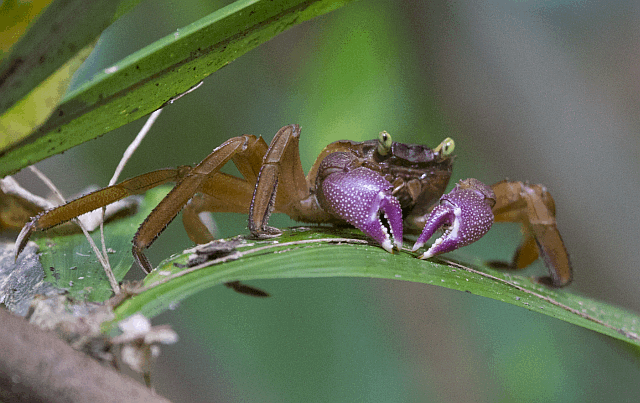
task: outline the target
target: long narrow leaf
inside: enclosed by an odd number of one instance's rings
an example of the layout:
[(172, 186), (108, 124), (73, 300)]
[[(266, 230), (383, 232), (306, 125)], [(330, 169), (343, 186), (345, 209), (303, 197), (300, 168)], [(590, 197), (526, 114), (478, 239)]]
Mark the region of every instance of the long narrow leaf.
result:
[(0, 114), (4, 113), (35, 88), (80, 51), (94, 41), (100, 34), (115, 18), (120, 2), (111, 0), (95, 0), (91, 1), (79, 0), (55, 0), (38, 17), (29, 29), (12, 48), (10, 54), (3, 58), (0, 67)]
[(240, 0), (191, 24), (127, 57), (105, 70), (64, 98), (48, 120), (36, 131), (20, 142), (0, 152), (3, 164), (0, 168), (0, 177), (14, 172), (26, 166), (98, 136), (139, 118), (158, 108), (173, 97), (186, 91), (217, 70), (243, 54), (295, 25), (339, 7), (352, 0), (289, 0), (276, 2), (264, 0)]
[(276, 240), (262, 241), (244, 240), (235, 253), (192, 268), (184, 268), (189, 254), (182, 254), (167, 260), (145, 279), (143, 292), (121, 304), (116, 310), (116, 322), (137, 312), (152, 317), (168, 309), (176, 303), (201, 290), (228, 282), (267, 279), (328, 277), (364, 277), (417, 282), (449, 288), (491, 298), (559, 319), (640, 346), (639, 316), (610, 305), (573, 294), (568, 290), (553, 290), (533, 282), (529, 279), (484, 267), (474, 267), (445, 259), (419, 260), (415, 254), (405, 251), (393, 255), (370, 243), (357, 230), (339, 230), (328, 227), (302, 230), (288, 230)]

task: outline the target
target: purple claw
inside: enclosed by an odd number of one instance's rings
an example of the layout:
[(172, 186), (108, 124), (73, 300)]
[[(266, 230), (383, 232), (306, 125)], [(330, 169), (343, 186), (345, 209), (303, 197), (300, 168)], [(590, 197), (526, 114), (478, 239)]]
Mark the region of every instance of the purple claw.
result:
[[(403, 229), (403, 221), (400, 203), (391, 193), (392, 185), (377, 173), (367, 168), (360, 167), (347, 172), (334, 172), (322, 181), (322, 193), (319, 198), (324, 208), (359, 229), (379, 243), (387, 252), (392, 252), (393, 246), (401, 250), (402, 245)], [(391, 235), (380, 219), (381, 212), (388, 223)]]
[(490, 187), (475, 179), (468, 179), (459, 182), (451, 192), (442, 196), (439, 204), (432, 210), (424, 228), (413, 248), (413, 252), (418, 249), (441, 227), (445, 227), (444, 234), (419, 258), (426, 259), (435, 255), (451, 251), (474, 242), (481, 238), (491, 227), (494, 219), (492, 209), (495, 202), (495, 195)]

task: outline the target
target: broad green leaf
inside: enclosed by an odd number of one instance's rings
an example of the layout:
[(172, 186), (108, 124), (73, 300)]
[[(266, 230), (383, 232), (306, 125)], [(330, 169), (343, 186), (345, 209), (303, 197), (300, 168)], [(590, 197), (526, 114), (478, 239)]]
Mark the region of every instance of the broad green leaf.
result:
[[(48, 120), (36, 131), (20, 142), (0, 152), (3, 163), (0, 169), (0, 176), (12, 173), (26, 166), (98, 136), (139, 118), (160, 107), (174, 97), (188, 90), (212, 73), (243, 54), (291, 27), (309, 19), (335, 9), (352, 0), (287, 0), (275, 2), (264, 0), (239, 0), (126, 57), (97, 75), (71, 93), (67, 94)], [(4, 104), (12, 104), (18, 101), (13, 97)]]
[(527, 278), (483, 267), (476, 267), (452, 261), (446, 258), (425, 260), (417, 259), (415, 253), (404, 251), (392, 255), (367, 241), (359, 231), (317, 227), (302, 229), (289, 229), (278, 239), (263, 241), (244, 240), (234, 256), (221, 258), (219, 264), (214, 261), (191, 268), (182, 268), (187, 262), (188, 254), (179, 255), (165, 261), (145, 279), (143, 292), (123, 302), (115, 311), (117, 318), (114, 323), (138, 312), (150, 317), (157, 315), (183, 299), (201, 290), (227, 282), (266, 279), (326, 277), (365, 277), (416, 282), (449, 288), (491, 298), (565, 321), (640, 346), (640, 317), (616, 307), (573, 294), (567, 289), (553, 290), (533, 282)]
[[(29, 27), (26, 32), (9, 52), (0, 59), (0, 149), (8, 149), (36, 131), (51, 115), (66, 92), (73, 75), (91, 52), (100, 33), (118, 17), (135, 5), (140, 0), (124, 0), (120, 1), (102, 0), (89, 2), (76, 0), (70, 1), (56, 0), (46, 7)], [(32, 19), (36, 10), (45, 6), (44, 2), (39, 2), (33, 6), (17, 5), (13, 2), (6, 2), (1, 8), (8, 13), (2, 17), (2, 23), (13, 36), (12, 41), (24, 31), (26, 23)]]
[(0, 139), (0, 150), (20, 140), (35, 130), (49, 118), (54, 109), (65, 94), (75, 72), (89, 55), (93, 49), (93, 44), (86, 47), (79, 52), (25, 97), (0, 116), (0, 131), (3, 135)]
[[(117, 14), (122, 12), (120, 1), (106, 0), (55, 0), (45, 8), (30, 26), (28, 30), (12, 48), (9, 54), (2, 58), (0, 66), (0, 115), (4, 113), (38, 86), (80, 51), (95, 41), (102, 31), (113, 22)], [(130, 0), (125, 1), (129, 6)]]
[[(33, 235), (33, 240), (37, 243), (40, 249), (40, 260), (45, 271), (45, 281), (50, 282), (55, 288), (67, 291), (71, 297), (81, 300), (98, 301), (104, 301), (112, 295), (111, 287), (102, 267), (98, 261), (86, 238), (82, 232), (69, 235), (56, 233), (55, 229)], [(117, 280), (121, 281), (132, 266), (131, 241), (140, 224), (168, 191), (168, 187), (162, 187), (148, 191), (136, 214), (116, 220), (105, 225), (105, 242), (109, 250), (109, 260)], [(100, 230), (94, 230), (92, 236), (96, 245), (100, 245)]]
[[(138, 312), (151, 318), (169, 309), (180, 301), (200, 291), (229, 282), (268, 279), (330, 277), (364, 277), (408, 281), (444, 287), (498, 300), (559, 319), (640, 346), (639, 316), (619, 308), (572, 293), (570, 288), (556, 290), (534, 283), (528, 278), (511, 273), (495, 270), (480, 264), (460, 263), (447, 258), (424, 260), (417, 259), (418, 254), (405, 250), (391, 255), (366, 238), (359, 230), (327, 227), (300, 227), (285, 230), (280, 237), (262, 241), (247, 239), (241, 236), (226, 241), (240, 242), (229, 255), (188, 268), (189, 250), (173, 256), (163, 262), (145, 279), (139, 294), (124, 301), (115, 309), (116, 319), (105, 326), (105, 331), (112, 331), (118, 321)], [(73, 298), (84, 300), (103, 301), (111, 296), (111, 289), (102, 268), (96, 260), (83, 234), (61, 235), (48, 231), (34, 239), (39, 246), (46, 278), (55, 288), (67, 290)], [(135, 215), (109, 223), (105, 228), (107, 246), (115, 251), (110, 257), (117, 278), (120, 282), (133, 263), (131, 252), (131, 239), (140, 224), (168, 191), (167, 186), (148, 191), (139, 210)], [(98, 230), (93, 236), (98, 244)]]

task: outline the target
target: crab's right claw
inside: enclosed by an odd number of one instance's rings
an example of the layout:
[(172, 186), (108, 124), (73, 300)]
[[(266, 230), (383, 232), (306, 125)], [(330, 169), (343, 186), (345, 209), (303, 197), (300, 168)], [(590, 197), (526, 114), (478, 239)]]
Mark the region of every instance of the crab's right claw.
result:
[[(403, 221), (400, 203), (391, 193), (393, 186), (379, 174), (367, 168), (360, 167), (353, 170), (333, 173), (323, 180), (319, 197), (321, 203), (326, 210), (348, 222), (376, 241), (388, 252), (392, 252), (393, 248), (401, 249), (403, 234)], [(389, 231), (382, 221), (382, 216), (387, 221)]]
[(459, 182), (451, 192), (442, 196), (438, 205), (431, 211), (424, 228), (413, 247), (413, 251), (419, 249), (439, 228), (444, 228), (444, 234), (436, 240), (433, 245), (419, 258), (426, 259), (439, 254), (449, 252), (478, 240), (491, 228), (494, 218), (491, 207), (495, 204), (495, 195), (490, 187), (475, 179), (468, 179)]

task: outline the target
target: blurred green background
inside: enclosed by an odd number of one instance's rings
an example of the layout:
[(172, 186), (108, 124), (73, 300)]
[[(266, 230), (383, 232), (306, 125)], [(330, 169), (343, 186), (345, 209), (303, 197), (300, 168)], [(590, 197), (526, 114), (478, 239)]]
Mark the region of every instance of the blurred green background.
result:
[[(166, 108), (124, 172), (124, 178), (158, 168), (198, 162), (225, 139), (246, 133), (262, 135), (268, 140), (286, 123), (302, 125), (301, 153), (304, 166), (309, 168), (325, 144), (340, 139), (373, 139), (381, 129), (389, 131), (397, 141), (435, 145), (448, 135), (456, 140), (457, 163), (452, 181), (472, 176), (489, 183), (506, 178), (546, 184), (555, 197), (560, 227), (576, 271), (571, 290), (639, 312), (640, 258), (638, 251), (640, 176), (640, 69), (640, 9), (635, 1), (577, 1), (358, 1), (323, 17), (295, 27), (215, 73), (198, 90)], [(153, 321), (158, 324), (170, 323), (182, 339), (178, 344), (164, 348), (152, 375), (156, 391), (176, 402), (415, 402), (638, 401), (640, 397), (640, 362), (629, 348), (604, 336), (503, 303), (437, 287), (401, 282), (359, 279), (314, 279), (253, 282), (273, 294), (267, 301), (243, 296), (221, 287), (201, 292)], [(101, 37), (95, 51), (76, 76), (79, 83), (128, 54), (226, 4), (202, 0), (148, 0), (110, 27)], [(38, 164), (69, 196), (91, 183), (106, 185), (125, 148), (144, 124), (141, 120)], [(467, 262), (477, 256), (508, 260), (519, 241), (518, 227), (502, 224), (477, 243), (454, 254)], [(190, 245), (180, 223), (173, 223), (147, 254), (154, 263)], [(217, 214), (220, 237), (246, 233), (246, 216)], [(285, 217), (273, 217), (276, 227), (293, 224)], [(526, 275), (545, 270), (539, 262)], [(28, 173), (19, 174), (23, 184), (31, 180)]]

